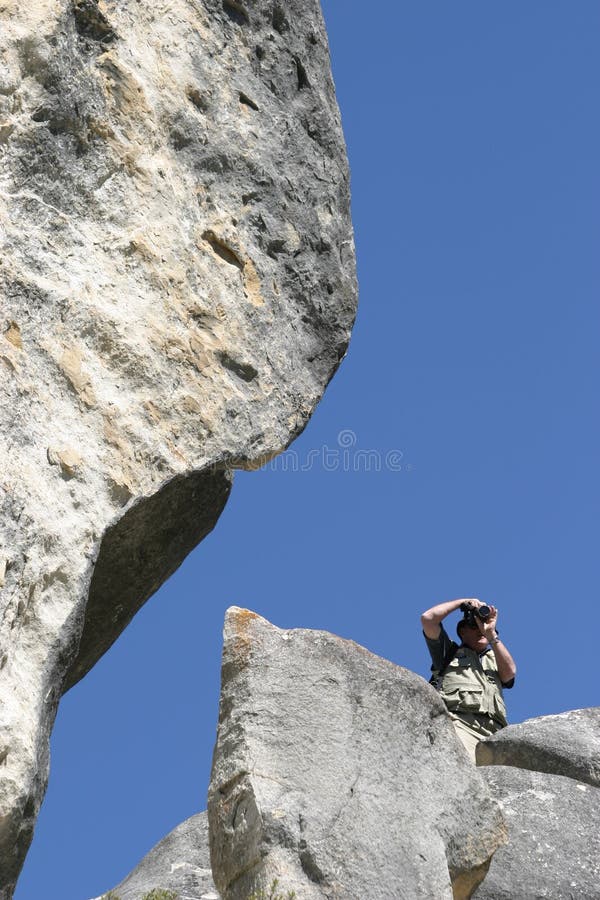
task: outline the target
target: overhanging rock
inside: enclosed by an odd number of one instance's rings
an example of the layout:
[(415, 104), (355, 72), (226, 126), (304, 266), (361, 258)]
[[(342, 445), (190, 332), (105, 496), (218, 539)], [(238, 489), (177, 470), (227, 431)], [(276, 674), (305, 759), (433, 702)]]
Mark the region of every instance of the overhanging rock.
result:
[(347, 162), (329, 64), (327, 41), (318, 0), (170, 1), (168, 8), (126, 0), (41, 0), (31, 5), (9, 0), (2, 7), (0, 90), (1, 189), (0, 194), (0, 370), (3, 374), (0, 420), (0, 896), (10, 897), (47, 783), (48, 739), (62, 690), (78, 680), (115, 639), (140, 606), (215, 523), (230, 491), (230, 469), (256, 467), (289, 445), (305, 425), (346, 350), (357, 302)]

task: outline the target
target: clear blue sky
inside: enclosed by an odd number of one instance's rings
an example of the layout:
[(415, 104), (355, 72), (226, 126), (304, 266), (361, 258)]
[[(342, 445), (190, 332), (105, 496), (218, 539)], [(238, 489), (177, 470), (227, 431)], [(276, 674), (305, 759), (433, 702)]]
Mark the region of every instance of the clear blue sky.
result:
[[(499, 627), (519, 666), (516, 688), (507, 695), (511, 720), (598, 704), (597, 623), (600, 429), (598, 423), (600, 136), (598, 113), (600, 6), (596, 0), (387, 1), (369, 6), (349, 0), (326, 0), (324, 6), (351, 164), (361, 304), (350, 352), (284, 469), (281, 461), (256, 474), (238, 473), (232, 497), (216, 529), (145, 608), (95, 669), (62, 702), (53, 739), (50, 786), (16, 900), (87, 900), (116, 885), (161, 837), (204, 806), (217, 716), (222, 620), (227, 605), (247, 606), (281, 626), (323, 628), (356, 640), (382, 656), (426, 675), (428, 664), (418, 613), (435, 602), (460, 596), (477, 596), (500, 607)], [(367, 472), (357, 451), (373, 451)]]

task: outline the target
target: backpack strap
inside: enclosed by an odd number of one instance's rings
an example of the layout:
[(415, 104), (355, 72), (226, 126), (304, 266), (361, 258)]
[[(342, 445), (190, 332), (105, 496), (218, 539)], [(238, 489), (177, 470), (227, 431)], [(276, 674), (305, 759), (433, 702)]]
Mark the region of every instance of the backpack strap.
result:
[(442, 681), (446, 670), (454, 658), (456, 652), (459, 648), (459, 646), (455, 641), (451, 641), (451, 643), (447, 653), (443, 660), (442, 665), (435, 675), (435, 670), (430, 679), (429, 682), (438, 691), (441, 687)]

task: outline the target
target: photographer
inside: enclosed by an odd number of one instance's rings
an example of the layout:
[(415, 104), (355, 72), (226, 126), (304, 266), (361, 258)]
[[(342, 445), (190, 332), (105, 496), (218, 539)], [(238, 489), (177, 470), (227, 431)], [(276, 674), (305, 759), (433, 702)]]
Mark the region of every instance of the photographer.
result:
[[(436, 605), (421, 615), (423, 631), (432, 660), (432, 683), (439, 692), (447, 707), (458, 735), (474, 762), (476, 743), (507, 725), (506, 712), (503, 697), (503, 688), (512, 688), (515, 680), (516, 666), (508, 650), (499, 638), (496, 628), (498, 613), (495, 607), (486, 605), (477, 599), (458, 599)], [(451, 640), (441, 623), (449, 614), (460, 608), (464, 617), (458, 622), (457, 629), (460, 645)]]

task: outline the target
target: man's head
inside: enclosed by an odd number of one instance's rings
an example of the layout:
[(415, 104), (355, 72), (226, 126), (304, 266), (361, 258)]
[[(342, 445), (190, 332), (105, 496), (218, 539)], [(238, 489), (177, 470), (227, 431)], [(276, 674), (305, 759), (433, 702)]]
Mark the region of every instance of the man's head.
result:
[(488, 644), (488, 638), (481, 632), (476, 624), (470, 625), (464, 618), (457, 623), (457, 634), (462, 643), (469, 648), (478, 651), (485, 650)]

